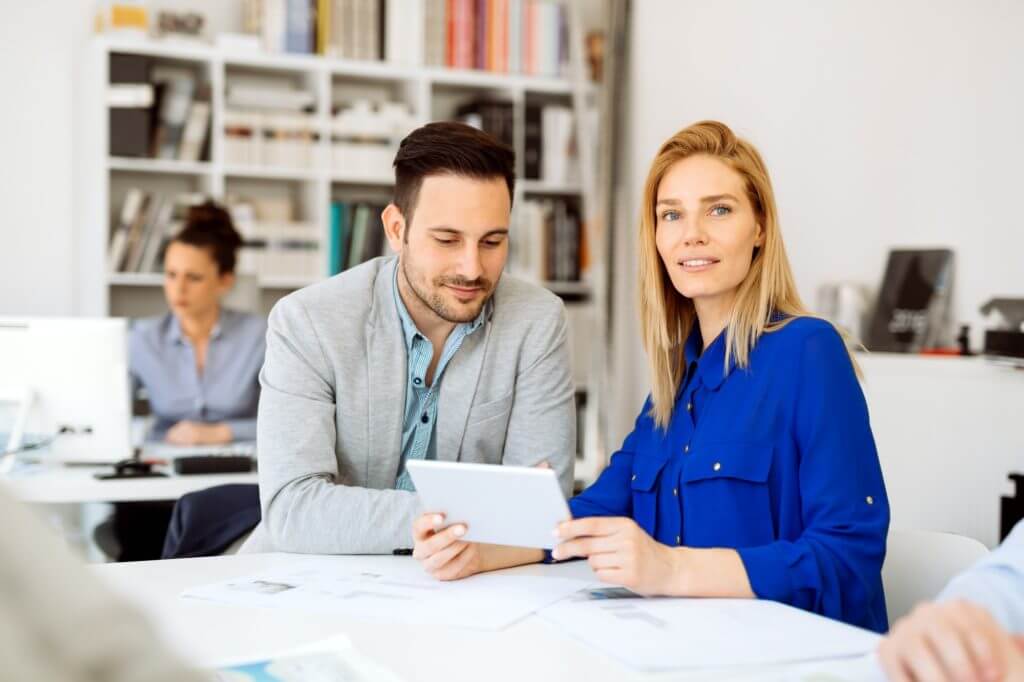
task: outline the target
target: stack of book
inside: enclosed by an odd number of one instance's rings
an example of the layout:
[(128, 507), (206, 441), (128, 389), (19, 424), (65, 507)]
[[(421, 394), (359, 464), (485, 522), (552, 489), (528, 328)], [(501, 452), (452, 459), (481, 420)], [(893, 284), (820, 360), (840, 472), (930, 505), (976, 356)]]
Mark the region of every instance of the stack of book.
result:
[(428, 65), (556, 77), (565, 74), (569, 59), (566, 7), (554, 0), (425, 0), (425, 60)]
[(380, 216), (386, 204), (360, 201), (335, 201), (331, 203), (330, 222), (330, 231), (328, 251), (329, 273), (333, 275), (366, 261), (389, 252)]
[(225, 162), (229, 165), (257, 165), (273, 167), (310, 168), (321, 166), (321, 159), (317, 158), (319, 134), (314, 114), (316, 97), (308, 91), (247, 83), (229, 83), (226, 98), (227, 110), (224, 117), (225, 144), (224, 149)]
[(364, 178), (384, 181), (390, 179), (392, 172), (392, 164), (400, 141), (415, 127), (416, 119), (406, 104), (399, 102), (381, 102), (373, 103), (363, 98), (340, 106), (331, 123), (331, 165), (334, 172), (346, 178)]
[(181, 229), (189, 207), (203, 202), (204, 196), (196, 194), (165, 195), (131, 187), (125, 195), (118, 221), (112, 230), (108, 250), (108, 271), (112, 273), (122, 272), (143, 273), (161, 272), (163, 253), (169, 240)]
[(239, 254), (238, 270), (243, 273), (256, 275), (260, 281), (276, 278), (316, 279), (323, 275), (321, 241), (315, 224), (300, 222), (253, 222), (237, 224), (245, 240)]
[(397, 4), (393, 1), (385, 4), (385, 0), (258, 0), (261, 32), (264, 46), (267, 51), (300, 54), (319, 54), (351, 59), (380, 60), (384, 58), (385, 27), (384, 18), (386, 4)]
[(110, 59), (110, 80), (107, 93), (109, 116), (109, 154), (114, 157), (140, 157), (197, 161), (208, 158), (208, 135), (211, 112), (208, 85), (197, 83), (196, 74), (190, 69), (153, 63), (150, 57), (125, 54), (111, 54)]
[(526, 179), (540, 180), (554, 185), (568, 185), (579, 181), (578, 157), (574, 130), (574, 117), (572, 109), (567, 106), (532, 103), (528, 102), (525, 111), (524, 175)]
[(513, 106), (512, 102), (483, 100), (473, 100), (458, 107), (455, 113), (457, 120), (487, 132), (499, 140), (510, 146), (514, 146), (514, 117)]
[(392, 63), (486, 70), (496, 72), (551, 76), (564, 75), (569, 59), (566, 7), (556, 0), (249, 0), (259, 6), (253, 13), (257, 16), (264, 46), (268, 51), (301, 54), (318, 54), (360, 60), (387, 60)]
[(581, 280), (587, 268), (589, 258), (585, 242), (579, 210), (574, 200), (556, 199), (522, 201), (515, 209), (515, 225), (511, 230), (509, 268), (514, 274), (538, 281), (551, 282), (576, 282)]

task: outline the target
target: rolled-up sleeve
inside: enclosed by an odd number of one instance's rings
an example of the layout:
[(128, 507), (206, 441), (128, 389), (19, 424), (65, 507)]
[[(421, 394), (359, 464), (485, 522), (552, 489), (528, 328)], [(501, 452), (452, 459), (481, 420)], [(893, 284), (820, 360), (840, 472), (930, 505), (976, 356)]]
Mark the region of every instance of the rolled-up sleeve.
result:
[(864, 397), (841, 337), (829, 328), (807, 336), (798, 363), (794, 411), (794, 431), (800, 456), (799, 482), (804, 531), (797, 539), (738, 549), (755, 595), (882, 632), (888, 627), (880, 578), (889, 523), (889, 506)]

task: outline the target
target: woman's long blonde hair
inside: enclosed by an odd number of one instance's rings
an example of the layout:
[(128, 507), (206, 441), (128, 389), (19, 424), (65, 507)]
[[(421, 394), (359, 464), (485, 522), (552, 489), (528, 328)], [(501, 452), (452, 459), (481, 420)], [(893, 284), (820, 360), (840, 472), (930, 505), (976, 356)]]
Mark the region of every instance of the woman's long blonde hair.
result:
[[(737, 290), (733, 308), (726, 327), (726, 369), (733, 358), (738, 367), (747, 367), (752, 350), (762, 334), (779, 328), (794, 317), (810, 315), (798, 295), (779, 229), (775, 199), (769, 175), (760, 154), (749, 142), (737, 137), (729, 127), (717, 121), (701, 121), (681, 130), (663, 144), (653, 160), (644, 187), (639, 232), (639, 284), (641, 323), (644, 347), (649, 358), (652, 386), (652, 415), (658, 427), (667, 428), (687, 363), (685, 356), (685, 342), (697, 320), (693, 301), (676, 291), (659, 255), (655, 241), (657, 193), (661, 180), (674, 164), (693, 155), (707, 155), (724, 162), (744, 179), (747, 194), (764, 233), (764, 245), (755, 251), (750, 269)], [(773, 322), (772, 317), (777, 314), (783, 319)]]

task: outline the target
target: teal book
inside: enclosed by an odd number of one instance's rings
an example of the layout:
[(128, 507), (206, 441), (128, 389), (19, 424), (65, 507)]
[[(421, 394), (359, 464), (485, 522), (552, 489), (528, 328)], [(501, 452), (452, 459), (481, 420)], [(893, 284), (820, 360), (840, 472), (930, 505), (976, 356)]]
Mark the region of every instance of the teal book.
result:
[(343, 271), (348, 264), (348, 249), (351, 236), (351, 231), (349, 223), (349, 206), (343, 202), (332, 202), (331, 207), (330, 238), (329, 242), (330, 254), (330, 275), (334, 275)]

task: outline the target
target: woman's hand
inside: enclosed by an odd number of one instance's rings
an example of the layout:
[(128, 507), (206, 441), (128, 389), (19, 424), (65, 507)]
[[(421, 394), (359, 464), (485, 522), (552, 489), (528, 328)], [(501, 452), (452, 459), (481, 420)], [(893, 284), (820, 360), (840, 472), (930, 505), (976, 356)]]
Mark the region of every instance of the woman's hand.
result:
[(165, 437), (166, 442), (176, 445), (209, 445), (230, 443), (233, 439), (233, 435), (230, 426), (225, 423), (209, 424), (184, 420), (177, 423), (168, 430)]
[(481, 545), (460, 540), (467, 530), (464, 524), (457, 524), (442, 529), (444, 514), (432, 513), (422, 515), (413, 523), (414, 548), (413, 555), (430, 575), (440, 580), (456, 580), (484, 571), (483, 565)]
[(556, 530), (557, 536), (563, 540), (552, 552), (553, 558), (560, 560), (576, 557), (585, 557), (601, 581), (623, 586), (639, 594), (673, 596), (682, 594), (678, 587), (679, 579), (683, 571), (683, 552), (660, 543), (653, 539), (631, 519), (622, 517), (590, 517), (561, 523)]

